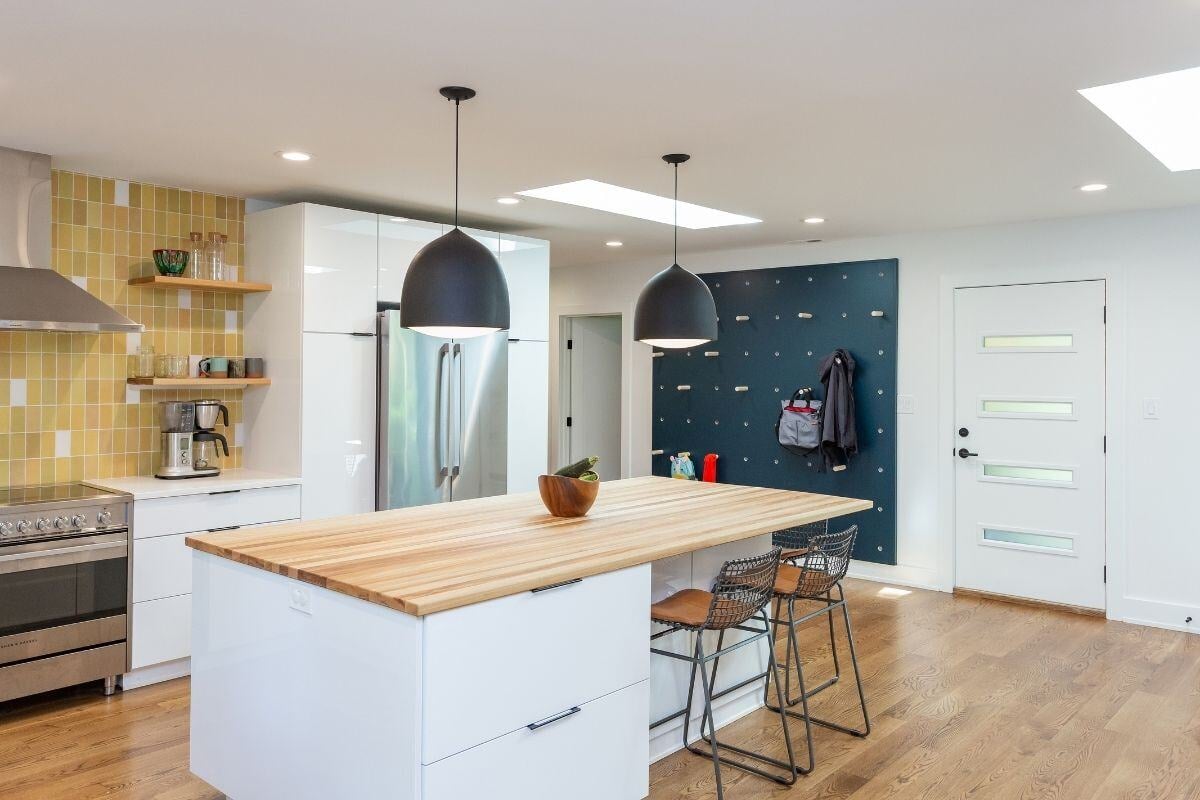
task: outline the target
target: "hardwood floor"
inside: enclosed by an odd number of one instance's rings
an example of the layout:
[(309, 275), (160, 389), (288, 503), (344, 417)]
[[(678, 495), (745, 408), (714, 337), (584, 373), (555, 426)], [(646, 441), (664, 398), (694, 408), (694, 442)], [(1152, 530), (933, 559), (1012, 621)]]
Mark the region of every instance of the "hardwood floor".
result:
[[(726, 792), (730, 800), (777, 798), (880, 800), (976, 798), (1079, 800), (1200, 800), (1200, 637), (1109, 622), (1064, 612), (931, 592), (892, 589), (876, 583), (847, 582), (874, 729), (868, 740), (857, 740), (823, 729), (816, 730), (817, 770), (790, 790), (727, 768)], [(214, 800), (222, 796), (187, 772), (187, 679), (136, 690), (107, 699), (79, 690), (0, 706), (0, 796), (6, 800), (88, 800), (92, 798)], [(680, 752), (656, 764), (651, 770), (652, 800), (713, 798), (712, 762)], [(759, 711), (720, 731), (725, 740), (782, 753), (770, 715)], [(845, 681), (817, 698), (814, 714), (851, 721), (853, 684)], [(831, 667), (827, 643), (816, 626), (805, 637), (809, 675), (815, 679)]]

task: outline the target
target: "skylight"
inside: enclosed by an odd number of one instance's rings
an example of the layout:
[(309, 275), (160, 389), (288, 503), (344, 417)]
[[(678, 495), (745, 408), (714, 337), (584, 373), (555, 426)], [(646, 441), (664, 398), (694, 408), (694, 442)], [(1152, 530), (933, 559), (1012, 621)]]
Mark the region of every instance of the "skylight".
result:
[[(564, 203), (667, 224), (674, 222), (674, 202), (672, 198), (655, 195), (590, 179), (586, 179), (557, 185), (521, 191), (516, 194)], [(691, 229), (699, 229), (757, 223), (762, 220), (680, 201), (678, 207), (678, 225)]]
[(1080, 94), (1095, 105), (1140, 144), (1172, 171), (1200, 170), (1200, 67), (1080, 90)]

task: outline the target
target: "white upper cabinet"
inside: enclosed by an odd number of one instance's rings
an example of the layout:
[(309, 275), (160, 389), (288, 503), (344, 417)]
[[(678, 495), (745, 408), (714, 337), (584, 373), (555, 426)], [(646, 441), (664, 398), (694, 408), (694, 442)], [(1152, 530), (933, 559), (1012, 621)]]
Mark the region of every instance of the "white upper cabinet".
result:
[(511, 311), (510, 339), (549, 341), (549, 279), (550, 257), (549, 242), (510, 234), (499, 234), (499, 258), (508, 283)]
[(310, 332), (349, 333), (369, 333), (374, 331), (377, 295), (379, 249), (378, 244), (378, 214), (307, 204), (305, 208), (304, 243), (304, 330)]
[(440, 224), (399, 218), (388, 215), (379, 215), (378, 302), (400, 302), (407, 269), (413, 258), (420, 249), (446, 232), (447, 227)]

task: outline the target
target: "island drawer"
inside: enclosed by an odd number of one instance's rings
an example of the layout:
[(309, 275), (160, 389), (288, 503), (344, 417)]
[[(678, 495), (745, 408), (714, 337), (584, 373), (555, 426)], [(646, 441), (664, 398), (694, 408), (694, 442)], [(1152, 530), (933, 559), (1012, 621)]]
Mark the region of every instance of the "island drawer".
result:
[(300, 517), (300, 501), (301, 489), (300, 485), (290, 485), (174, 497), (137, 500), (134, 507), (133, 534), (138, 539), (180, 533), (191, 533), (229, 527), (294, 519)]
[(459, 800), (480, 795), (481, 786), (489, 800), (529, 800), (533, 798), (570, 798), (574, 800), (638, 800), (648, 794), (648, 681), (644, 681), (578, 706), (560, 710), (534, 730), (524, 727), (506, 735), (423, 768), (423, 800)]
[(530, 723), (647, 679), (649, 672), (649, 644), (650, 568), (648, 564), (591, 577), (552, 588), (513, 595), (424, 617), (423, 763), (429, 764), (521, 728)]

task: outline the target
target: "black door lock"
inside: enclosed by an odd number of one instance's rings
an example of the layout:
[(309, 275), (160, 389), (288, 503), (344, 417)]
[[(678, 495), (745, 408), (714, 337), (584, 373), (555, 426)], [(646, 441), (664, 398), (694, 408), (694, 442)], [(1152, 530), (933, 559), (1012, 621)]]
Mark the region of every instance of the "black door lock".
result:
[(966, 447), (960, 448), (957, 452), (957, 454), (960, 458), (965, 459), (978, 456), (978, 453), (970, 452)]
[(965, 437), (969, 436), (970, 432), (966, 427), (962, 427), (958, 429), (958, 435), (965, 438)]

